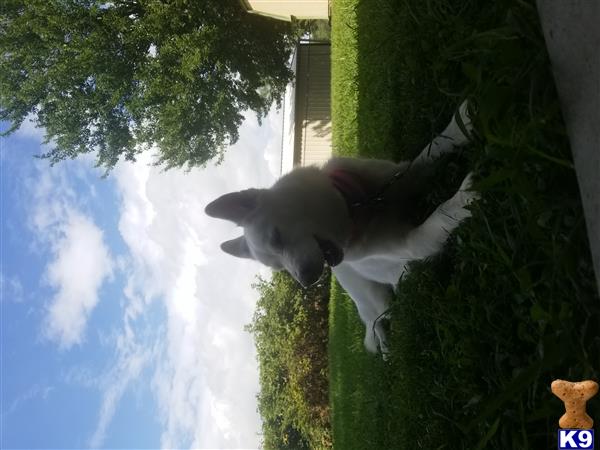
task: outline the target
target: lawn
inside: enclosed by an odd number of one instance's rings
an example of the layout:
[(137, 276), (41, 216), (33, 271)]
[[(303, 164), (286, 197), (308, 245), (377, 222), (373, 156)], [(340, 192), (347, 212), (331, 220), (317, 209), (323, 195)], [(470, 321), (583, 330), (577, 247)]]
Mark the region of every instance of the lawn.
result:
[[(462, 161), (450, 163), (439, 191), (459, 180), (466, 170), (474, 170), (482, 199), (439, 257), (413, 266), (411, 274), (402, 280), (398, 297), (393, 302), (390, 340), (392, 351), (388, 363), (362, 350), (363, 329), (349, 298), (333, 282), (330, 309), (330, 388), (334, 447), (339, 449), (392, 448), (505, 449), (556, 448), (556, 430), (563, 404), (548, 390), (552, 379), (600, 379), (600, 302), (596, 292), (580, 200), (567, 138), (533, 1), (502, 1), (382, 0), (375, 2), (334, 0), (332, 15), (332, 110), (334, 149), (337, 154), (398, 159), (414, 157), (447, 122), (457, 104), (466, 97), (476, 111), (475, 123), (478, 139), (468, 148)], [(600, 400), (594, 399), (587, 408), (590, 415), (600, 421)]]

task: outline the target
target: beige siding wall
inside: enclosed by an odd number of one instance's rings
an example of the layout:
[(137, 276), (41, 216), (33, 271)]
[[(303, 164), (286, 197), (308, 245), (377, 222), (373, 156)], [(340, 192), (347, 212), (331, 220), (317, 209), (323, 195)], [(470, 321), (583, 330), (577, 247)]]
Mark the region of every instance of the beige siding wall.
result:
[(282, 18), (290, 20), (292, 16), (301, 19), (328, 19), (328, 0), (246, 0), (254, 12)]
[(330, 45), (312, 44), (310, 45), (299, 45), (297, 60), (295, 112), (295, 128), (294, 163), (302, 165), (321, 165), (331, 157), (332, 151), (331, 126), (331, 78)]

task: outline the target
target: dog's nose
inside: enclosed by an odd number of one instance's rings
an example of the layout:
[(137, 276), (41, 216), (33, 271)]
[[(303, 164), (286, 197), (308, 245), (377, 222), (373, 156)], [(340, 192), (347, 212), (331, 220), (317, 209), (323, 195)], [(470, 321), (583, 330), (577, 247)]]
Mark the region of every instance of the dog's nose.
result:
[(297, 279), (302, 286), (306, 288), (314, 284), (320, 279), (323, 269), (322, 267), (310, 266), (306, 266), (308, 267), (303, 267), (299, 270)]

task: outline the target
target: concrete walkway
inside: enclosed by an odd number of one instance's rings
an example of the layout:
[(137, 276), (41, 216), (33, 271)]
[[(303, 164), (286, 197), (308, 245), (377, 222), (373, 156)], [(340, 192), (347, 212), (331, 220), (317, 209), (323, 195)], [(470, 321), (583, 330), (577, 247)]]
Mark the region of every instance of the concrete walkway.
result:
[(575, 167), (581, 194), (598, 288), (600, 293), (600, 0), (537, 0), (538, 11), (540, 18), (566, 125), (573, 154)]

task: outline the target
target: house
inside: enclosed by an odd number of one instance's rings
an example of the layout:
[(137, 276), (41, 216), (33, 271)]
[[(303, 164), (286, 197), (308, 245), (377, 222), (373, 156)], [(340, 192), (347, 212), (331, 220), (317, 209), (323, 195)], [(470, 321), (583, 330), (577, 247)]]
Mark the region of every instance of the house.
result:
[[(281, 160), (281, 173), (285, 173), (298, 165), (321, 165), (332, 156), (331, 120), (331, 50), (329, 42), (301, 39), (296, 48), (290, 65), (295, 74), (295, 81), (288, 87), (283, 103), (283, 120)], [(258, 14), (283, 20), (302, 19), (329, 19), (330, 0), (240, 0), (242, 5), (249, 13)]]
[(295, 166), (321, 165), (332, 156), (331, 116), (331, 51), (329, 43), (301, 40), (296, 49), (292, 62), (292, 67), (295, 73), (295, 82), (289, 86), (283, 104), (283, 114), (284, 118), (283, 129), (282, 162), (281, 172), (286, 173)]
[(249, 13), (258, 14), (289, 21), (293, 19), (329, 19), (329, 0), (241, 0), (241, 3)]

